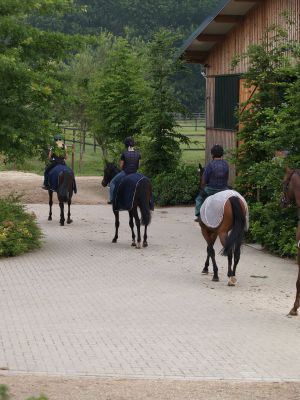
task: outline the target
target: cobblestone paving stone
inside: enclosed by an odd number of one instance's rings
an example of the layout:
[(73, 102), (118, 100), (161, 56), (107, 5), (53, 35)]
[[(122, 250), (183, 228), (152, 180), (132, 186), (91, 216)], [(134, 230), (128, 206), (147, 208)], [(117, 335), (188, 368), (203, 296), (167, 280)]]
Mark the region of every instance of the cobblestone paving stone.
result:
[(127, 213), (121, 213), (120, 239), (116, 245), (111, 243), (114, 230), (114, 218), (109, 206), (72, 206), (74, 224), (60, 228), (58, 205), (54, 209), (54, 221), (47, 222), (48, 208), (44, 205), (29, 205), (29, 209), (35, 211), (45, 236), (42, 249), (16, 258), (0, 260), (1, 283), (0, 288), (0, 369), (8, 368), (9, 373), (43, 373), (68, 376), (134, 377), (157, 378), (261, 380), (266, 381), (300, 380), (300, 358), (298, 354), (300, 331), (300, 318), (287, 318), (286, 315), (293, 303), (297, 270), (295, 262), (278, 258), (244, 245), (237, 272), (238, 286), (233, 288), (227, 286), (226, 259), (218, 255), (220, 283), (211, 282), (211, 275), (202, 277), (201, 272), (206, 253), (206, 247), (198, 226), (193, 221), (193, 209), (184, 207), (155, 210), (149, 232), (149, 248), (138, 250), (131, 247)]

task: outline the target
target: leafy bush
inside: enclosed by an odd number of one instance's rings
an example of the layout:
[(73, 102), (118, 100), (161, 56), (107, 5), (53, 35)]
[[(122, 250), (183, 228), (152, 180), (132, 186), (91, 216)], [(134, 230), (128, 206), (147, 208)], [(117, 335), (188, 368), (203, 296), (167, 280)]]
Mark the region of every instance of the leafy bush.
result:
[(193, 204), (199, 189), (199, 179), (197, 167), (188, 165), (178, 167), (173, 173), (162, 173), (156, 176), (152, 179), (154, 198), (156, 205), (162, 206), (184, 204)]
[[(236, 189), (245, 196), (250, 206), (250, 239), (257, 241), (276, 254), (288, 256), (295, 256), (297, 252), (295, 236), (297, 224), (297, 211), (294, 207), (287, 209), (281, 209), (279, 201), (285, 166), (292, 168), (300, 168), (300, 120), (299, 116), (300, 96), (300, 64), (299, 60), (300, 46), (298, 42), (294, 42), (288, 39), (288, 31), (280, 27), (272, 26), (265, 32), (260, 43), (249, 47), (246, 53), (242, 58), (248, 57), (249, 63), (249, 70), (244, 76), (246, 80), (246, 87), (254, 89), (252, 95), (242, 106), (239, 115), (239, 121), (241, 128), (238, 134), (239, 145), (235, 155), (234, 162), (239, 173), (235, 183)], [(291, 49), (288, 54), (286, 48)], [(283, 159), (283, 154), (288, 155)]]
[(269, 250), (281, 256), (296, 256), (297, 252), (296, 239), (295, 241), (297, 227), (295, 214), (296, 214), (295, 208), (290, 208), (284, 209), (279, 207), (279, 202), (274, 201), (267, 204), (265, 204), (258, 202), (250, 206), (250, 218), (251, 224), (249, 234), (249, 239), (258, 242), (265, 246)]
[(35, 219), (35, 215), (27, 212), (24, 210), (24, 206), (20, 204), (17, 198), (9, 197), (10, 198), (0, 199), (0, 257), (7, 256), (15, 256), (31, 250), (40, 246), (41, 232), (40, 228), (37, 225)]

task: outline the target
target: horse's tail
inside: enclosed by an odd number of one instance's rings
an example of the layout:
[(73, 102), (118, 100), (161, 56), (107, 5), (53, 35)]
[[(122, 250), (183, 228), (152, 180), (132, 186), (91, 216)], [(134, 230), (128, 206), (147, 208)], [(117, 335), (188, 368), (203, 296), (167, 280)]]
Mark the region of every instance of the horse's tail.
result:
[(232, 224), (232, 228), (230, 233), (228, 236), (222, 251), (222, 255), (227, 256), (230, 252), (240, 248), (242, 243), (243, 238), (246, 224), (246, 219), (245, 212), (241, 206), (240, 199), (236, 196), (234, 196), (229, 198), (231, 204), (232, 210), (233, 219)]
[(152, 194), (152, 189), (150, 181), (146, 178), (144, 178), (139, 182), (138, 187), (138, 203), (141, 213), (141, 221), (142, 225), (148, 225), (152, 222), (151, 221), (150, 198)]
[(64, 202), (68, 202), (69, 199), (72, 195), (73, 187), (73, 178), (74, 180), (73, 172), (69, 171), (66, 170), (61, 173), (58, 179), (59, 179), (58, 189), (57, 192), (59, 200), (60, 201)]

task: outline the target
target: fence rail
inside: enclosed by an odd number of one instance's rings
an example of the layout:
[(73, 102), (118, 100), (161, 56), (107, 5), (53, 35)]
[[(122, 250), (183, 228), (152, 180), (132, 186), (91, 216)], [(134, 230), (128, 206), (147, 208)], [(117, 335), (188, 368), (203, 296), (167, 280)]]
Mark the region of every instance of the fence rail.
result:
[[(182, 150), (184, 152), (205, 152), (205, 144), (201, 143), (196, 143), (197, 141), (193, 139), (199, 138), (199, 141), (204, 142), (205, 134), (204, 130), (205, 128), (205, 113), (194, 113), (187, 116), (176, 114), (175, 116), (178, 126), (181, 133), (191, 139), (191, 146), (183, 147)], [(75, 145), (78, 144), (83, 147), (83, 149), (87, 146), (92, 146), (95, 153), (97, 148), (100, 148), (95, 139), (93, 142), (87, 141), (85, 140), (87, 131), (82, 133), (84, 134), (80, 136), (84, 138), (84, 141), (78, 139), (78, 135), (80, 132), (80, 128), (72, 126), (60, 126), (60, 128), (64, 134), (64, 142), (72, 144), (72, 169), (74, 169), (75, 153)], [(71, 137), (66, 138), (67, 132), (71, 132)], [(193, 147), (194, 144), (198, 147)]]

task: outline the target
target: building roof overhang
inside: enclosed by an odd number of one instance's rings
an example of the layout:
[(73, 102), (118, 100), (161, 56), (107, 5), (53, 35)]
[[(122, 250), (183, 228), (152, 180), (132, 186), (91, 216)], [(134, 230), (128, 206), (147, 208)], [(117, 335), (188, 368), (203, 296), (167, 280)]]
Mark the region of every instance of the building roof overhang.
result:
[(185, 42), (180, 50), (179, 57), (186, 60), (187, 62), (194, 63), (204, 64), (209, 54), (217, 43), (219, 43), (225, 40), (227, 34), (234, 28), (243, 21), (247, 13), (258, 4), (263, 2), (265, 0), (223, 0), (221, 4), (212, 16), (206, 18), (196, 31), (194, 31), (190, 37)]

